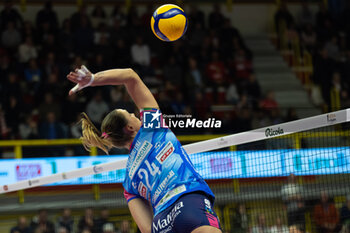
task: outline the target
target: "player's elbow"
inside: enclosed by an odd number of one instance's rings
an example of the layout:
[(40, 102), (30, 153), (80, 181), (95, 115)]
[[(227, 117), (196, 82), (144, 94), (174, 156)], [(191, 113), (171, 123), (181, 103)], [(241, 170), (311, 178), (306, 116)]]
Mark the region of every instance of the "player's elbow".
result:
[(137, 73), (131, 68), (127, 68), (126, 71), (127, 72), (128, 72), (129, 81), (134, 82), (136, 82), (141, 81), (141, 80)]

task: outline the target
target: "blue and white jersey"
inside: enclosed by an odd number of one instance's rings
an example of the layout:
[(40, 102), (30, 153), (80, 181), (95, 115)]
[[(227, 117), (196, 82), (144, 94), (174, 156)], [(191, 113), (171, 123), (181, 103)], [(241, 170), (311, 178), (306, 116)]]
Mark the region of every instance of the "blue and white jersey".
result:
[[(141, 197), (149, 201), (153, 207), (154, 215), (156, 215), (171, 205), (183, 194), (196, 191), (203, 191), (214, 199), (214, 195), (204, 180), (193, 167), (188, 155), (172, 131), (166, 127), (158, 127), (148, 128), (143, 124), (134, 139), (130, 149), (130, 153), (126, 168), (126, 176), (123, 185), (127, 193), (137, 197)], [(157, 112), (159, 119), (162, 119), (159, 110), (155, 109), (148, 109), (141, 111), (141, 122), (144, 118), (145, 114), (153, 113)]]

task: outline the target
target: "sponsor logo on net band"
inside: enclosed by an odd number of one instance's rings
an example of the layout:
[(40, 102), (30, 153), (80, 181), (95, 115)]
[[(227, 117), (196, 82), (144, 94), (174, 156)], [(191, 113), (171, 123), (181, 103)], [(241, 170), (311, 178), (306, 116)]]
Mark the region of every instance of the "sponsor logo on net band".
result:
[(337, 118), (336, 120), (336, 114), (332, 113), (331, 114), (327, 114), (327, 121), (328, 123), (332, 123), (336, 122)]
[(39, 179), (35, 179), (33, 180), (28, 180), (28, 185), (31, 186), (37, 184), (41, 183), (40, 182), (40, 180)]
[(102, 172), (103, 171), (103, 167), (95, 165), (94, 167), (93, 165), (93, 170), (95, 174), (98, 173)]
[(130, 179), (132, 179), (135, 174), (136, 171), (138, 167), (139, 167), (146, 156), (151, 149), (152, 148), (152, 144), (146, 140), (145, 140), (141, 147), (140, 148), (133, 162), (128, 174)]
[(266, 137), (270, 137), (282, 135), (284, 134), (284, 132), (283, 128), (278, 127), (277, 129), (275, 128), (267, 128), (265, 131), (265, 135)]

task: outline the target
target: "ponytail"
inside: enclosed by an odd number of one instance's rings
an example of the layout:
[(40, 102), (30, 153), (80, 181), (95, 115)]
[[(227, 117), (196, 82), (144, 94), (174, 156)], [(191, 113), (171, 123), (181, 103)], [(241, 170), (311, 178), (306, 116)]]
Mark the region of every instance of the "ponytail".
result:
[(107, 114), (102, 123), (101, 129), (103, 133), (98, 130), (90, 120), (85, 112), (81, 114), (82, 118), (81, 120), (82, 126), (82, 135), (81, 139), (84, 146), (86, 150), (90, 151), (90, 147), (97, 147), (104, 151), (107, 155), (109, 150), (113, 147), (122, 148), (128, 143), (133, 140), (133, 136), (125, 132), (124, 133), (124, 128), (128, 123), (128, 122), (124, 115), (119, 112), (115, 110)]
[(92, 150), (89, 148), (93, 147), (97, 147), (104, 151), (107, 155), (109, 150), (113, 147), (113, 143), (112, 141), (108, 139), (108, 134), (104, 133), (104, 135), (101, 135), (101, 133), (95, 126), (91, 121), (86, 114), (87, 113), (83, 113), (81, 114), (82, 118), (81, 120), (82, 126), (82, 136), (81, 138), (84, 148), (89, 151)]

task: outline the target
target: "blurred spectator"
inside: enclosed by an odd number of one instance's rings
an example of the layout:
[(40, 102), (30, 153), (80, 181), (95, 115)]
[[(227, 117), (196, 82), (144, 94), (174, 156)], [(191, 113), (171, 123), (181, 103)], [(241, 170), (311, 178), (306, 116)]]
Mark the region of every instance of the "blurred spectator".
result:
[(41, 209), (40, 211), (39, 209), (38, 215), (33, 218), (31, 223), (31, 227), (32, 229), (36, 229), (38, 228), (40, 229), (42, 233), (55, 233), (55, 229), (54, 224), (50, 221), (48, 219), (48, 215), (47, 210), (43, 209)]
[(96, 45), (100, 45), (106, 41), (107, 41), (107, 44), (110, 39), (110, 34), (109, 32), (106, 24), (101, 22), (101, 23), (98, 24), (94, 33), (94, 44)]
[(249, 78), (252, 72), (252, 62), (248, 59), (244, 50), (243, 49), (239, 49), (235, 55), (233, 61), (232, 61), (230, 66), (234, 72), (234, 75), (236, 79), (239, 86), (244, 85), (242, 83), (247, 81)]
[(124, 40), (120, 38), (120, 39), (117, 40), (116, 43), (115, 53), (119, 55), (115, 56), (115, 65), (119, 67), (124, 68), (131, 66), (129, 65), (131, 60), (131, 55), (130, 51), (126, 45)]
[(24, 42), (26, 38), (31, 37), (32, 39), (33, 44), (35, 44), (37, 36), (36, 30), (33, 26), (31, 21), (25, 21), (22, 29), (21, 32), (23, 40)]
[[(205, 25), (205, 16), (203, 12), (198, 8), (199, 7), (193, 4), (190, 4), (189, 8), (190, 6), (189, 12), (187, 16), (188, 17), (188, 21), (191, 22), (188, 26), (189, 28), (188, 32), (189, 31), (190, 33), (193, 29), (191, 28), (194, 26), (197, 28), (198, 25), (201, 25), (204, 29)], [(195, 35), (195, 33), (192, 34)]]
[(269, 233), (269, 229), (267, 225), (266, 224), (266, 219), (264, 214), (262, 213), (260, 213), (257, 217), (257, 224), (251, 229), (251, 233)]
[(287, 111), (285, 122), (287, 122), (297, 120), (299, 119), (297, 115), (296, 109), (291, 107), (292, 108), (288, 108)]
[(57, 233), (69, 233), (69, 231), (64, 227), (59, 227), (57, 231)]
[(40, 105), (38, 109), (39, 113), (39, 119), (42, 120), (46, 119), (46, 116), (47, 118), (49, 112), (52, 112), (57, 120), (61, 119), (61, 106), (56, 102), (54, 102), (54, 98), (52, 94), (49, 92), (47, 92), (44, 97), (44, 102)]
[[(225, 18), (223, 27), (220, 31), (219, 33), (220, 41), (220, 47), (226, 58), (231, 58), (231, 54), (229, 54), (232, 50), (234, 37), (235, 38), (240, 38), (240, 34), (236, 28), (232, 26), (230, 18)], [(242, 45), (239, 46), (242, 47)]]
[(256, 108), (258, 107), (259, 101), (261, 97), (261, 88), (256, 78), (256, 75), (253, 73), (252, 72), (249, 76), (248, 80), (246, 80), (240, 83), (240, 89), (247, 94), (248, 98), (252, 101), (253, 107)]
[(2, 106), (0, 106), (0, 138), (3, 139), (8, 139), (8, 136), (9, 138), (11, 132), (10, 128), (8, 128), (6, 120), (4, 111)]
[(231, 82), (227, 90), (226, 91), (226, 99), (227, 103), (232, 104), (234, 105), (238, 103), (240, 96), (239, 98), (239, 94), (237, 90), (236, 84), (233, 82)]
[(236, 105), (237, 109), (242, 109), (246, 108), (247, 109), (251, 109), (253, 108), (253, 104), (251, 100), (251, 99), (248, 98), (247, 93), (246, 95), (245, 93), (240, 96), (239, 100)]
[(61, 53), (63, 54), (63, 58), (68, 59), (73, 57), (74, 39), (74, 34), (72, 33), (71, 22), (69, 18), (67, 18), (63, 21), (62, 26), (62, 27), (59, 32), (58, 36), (58, 40), (61, 51), (62, 49)]
[(283, 122), (283, 120), (281, 116), (280, 110), (278, 108), (274, 108), (270, 110), (270, 116), (272, 124), (275, 125), (279, 124)]
[(115, 22), (120, 22), (118, 23), (122, 26), (125, 26), (126, 22), (126, 16), (122, 11), (120, 7), (122, 5), (118, 3), (116, 3), (111, 14), (112, 20)]
[(223, 15), (221, 11), (220, 5), (217, 3), (216, 2), (213, 6), (213, 8), (209, 15), (209, 28), (211, 29), (215, 29), (217, 30), (224, 25), (224, 20), (225, 20)]
[(232, 222), (232, 232), (239, 233), (245, 233), (248, 231), (249, 223), (248, 215), (246, 211), (246, 207), (245, 204), (240, 203), (235, 210), (235, 211)]
[(170, 82), (170, 83), (178, 88), (180, 87), (180, 86), (183, 82), (181, 78), (182, 76), (182, 70), (180, 65), (176, 63), (175, 57), (174, 56), (170, 56), (168, 62), (167, 61), (163, 68), (163, 75), (165, 80)]
[(45, 121), (40, 125), (39, 132), (40, 137), (44, 139), (59, 139), (66, 138), (67, 136), (66, 130), (61, 122), (58, 121), (54, 112), (52, 112), (48, 111), (46, 117), (46, 121)]
[(316, 224), (317, 230), (318, 233), (329, 233), (338, 232), (339, 230), (339, 225), (338, 227), (339, 219), (339, 215), (338, 211), (335, 206), (329, 199), (328, 195), (326, 191), (322, 191), (320, 195), (321, 195), (321, 199), (320, 203), (315, 206), (314, 209), (313, 215), (315, 224)]
[(26, 217), (24, 216), (20, 216), (17, 221), (17, 225), (11, 228), (10, 233), (31, 233), (31, 229), (30, 228)]
[(181, 92), (177, 92), (174, 99), (171, 103), (172, 112), (176, 114), (183, 114), (186, 106), (185, 103), (183, 95)]
[(3, 31), (1, 35), (1, 43), (3, 47), (10, 50), (10, 52), (15, 52), (21, 42), (21, 36), (20, 32), (15, 26), (14, 22), (10, 21), (7, 25), (6, 30)]
[(338, 38), (336, 36), (332, 36), (330, 40), (325, 45), (324, 49), (327, 51), (328, 57), (334, 61), (338, 61), (340, 56), (339, 46), (338, 45)]
[(79, 221), (78, 226), (78, 233), (85, 233), (84, 230), (86, 229), (92, 233), (99, 233), (95, 231), (96, 227), (96, 221), (94, 217), (93, 210), (92, 208), (87, 208), (86, 207), (84, 217), (83, 215)]
[[(56, 56), (56, 55), (53, 51), (49, 51), (46, 56), (44, 65), (43, 70), (46, 77), (52, 75), (50, 74), (55, 74), (57, 77), (60, 73), (60, 70)], [(59, 85), (58, 83), (57, 85)]]
[(44, 7), (39, 11), (38, 12), (36, 18), (36, 22), (37, 28), (41, 28), (43, 25), (44, 24), (48, 24), (50, 28), (51, 29), (55, 31), (57, 30), (58, 26), (58, 20), (56, 12), (53, 10), (52, 6), (52, 2), (53, 1), (49, 0), (47, 2), (46, 0)]
[(195, 116), (199, 119), (205, 119), (205, 116), (208, 111), (210, 111), (210, 100), (209, 100), (204, 96), (202, 92), (196, 92), (194, 93), (195, 97), (194, 108), (193, 106)]
[(38, 139), (39, 137), (39, 132), (37, 123), (33, 118), (31, 115), (29, 115), (25, 117), (25, 121), (20, 123), (19, 126), (19, 130), (20, 138), (23, 139)]
[(287, 210), (288, 226), (291, 226), (295, 224), (305, 225), (305, 210), (303, 194), (303, 187), (297, 183), (297, 180), (295, 175), (293, 174), (289, 174), (287, 184), (283, 185), (281, 191), (281, 193), (282, 199), (285, 205)]
[(18, 135), (18, 122), (20, 122), (20, 120), (22, 109), (18, 100), (15, 96), (12, 95), (8, 97), (8, 99), (7, 103), (5, 107), (5, 116), (7, 124), (7, 125), (9, 129), (16, 138)]
[(315, 56), (313, 64), (314, 64), (314, 68), (313, 79), (314, 83), (320, 85), (321, 89), (322, 96), (324, 100), (327, 104), (330, 104), (330, 100), (329, 96), (331, 83), (331, 78), (333, 71), (335, 67), (335, 63), (330, 59), (328, 55), (328, 51), (324, 48), (322, 48), (318, 50), (318, 54)]
[[(74, 44), (75, 52), (79, 55), (85, 57), (90, 56), (89, 52), (93, 46), (94, 36), (94, 32), (92, 28), (90, 26), (89, 21), (87, 17), (81, 17), (79, 21), (79, 25), (74, 32)], [(73, 17), (71, 20), (73, 27)]]
[(275, 226), (274, 224), (270, 229), (270, 233), (289, 233), (289, 229), (287, 225), (284, 225), (281, 218), (279, 217), (277, 217), (276, 220)]
[(102, 119), (104, 116), (109, 110), (109, 108), (106, 102), (103, 100), (102, 95), (100, 91), (98, 91), (87, 105), (86, 110), (87, 115), (88, 115), (92, 122), (98, 126), (102, 123)]
[(318, 28), (322, 28), (326, 23), (326, 21), (331, 22), (332, 18), (332, 17), (328, 11), (326, 5), (325, 6), (324, 2), (320, 2), (319, 5), (319, 9), (317, 13), (316, 14), (316, 27)]
[(279, 33), (282, 28), (281, 29), (281, 25), (283, 25), (283, 23), (288, 30), (294, 21), (294, 19), (293, 17), (289, 11), (286, 3), (282, 1), (280, 4), (279, 8), (276, 12), (274, 17), (275, 23), (275, 25), (277, 33)]
[(58, 227), (59, 229), (62, 228), (66, 229), (66, 233), (73, 233), (74, 220), (71, 214), (71, 209), (67, 208), (65, 208), (64, 210), (63, 208), (62, 215), (59, 217), (58, 222)]
[(83, 5), (80, 6), (78, 11), (74, 13), (71, 17), (71, 27), (73, 32), (74, 32), (80, 28), (82, 27), (86, 27), (90, 28), (91, 27), (91, 23), (90, 18), (87, 13), (87, 6), (83, 4)]
[(188, 31), (190, 38), (191, 38), (189, 42), (192, 47), (193, 52), (195, 53), (199, 52), (195, 50), (201, 49), (200, 48), (200, 46), (207, 33), (205, 27), (204, 29), (204, 25), (199, 23), (193, 24), (195, 23), (191, 23), (190, 25), (194, 24), (192, 25), (193, 29), (190, 31), (189, 29)]
[(70, 133), (71, 137), (76, 138), (80, 138), (82, 135), (82, 130), (80, 122), (81, 118), (80, 114), (75, 115), (76, 117), (76, 122), (74, 122), (70, 124)]
[(266, 94), (265, 98), (260, 101), (260, 108), (266, 111), (270, 111), (272, 109), (278, 108), (278, 104), (276, 100), (275, 99), (275, 93), (272, 91), (268, 91)]
[[(205, 81), (203, 78), (201, 70), (199, 69), (197, 60), (193, 57), (189, 57), (188, 60), (188, 68), (185, 74), (185, 79), (184, 81), (186, 86), (185, 90), (187, 91), (186, 95), (187, 97), (186, 99), (192, 100), (194, 99), (194, 95), (193, 91), (195, 90), (197, 91), (201, 91), (205, 85)], [(177, 79), (179, 83), (180, 78), (177, 78)]]
[(27, 37), (24, 42), (20, 45), (18, 50), (19, 60), (20, 63), (27, 63), (30, 59), (35, 58), (33, 59), (37, 58), (38, 55), (36, 47), (33, 44), (32, 37)]
[(38, 66), (37, 61), (37, 60), (33, 58), (29, 60), (27, 68), (24, 69), (24, 74), (26, 81), (26, 82), (30, 84), (30, 88), (32, 92), (37, 92), (35, 91), (39, 90), (42, 80), (42, 73)]
[(21, 25), (23, 21), (22, 17), (14, 7), (13, 9), (13, 1), (11, 0), (5, 0), (4, 3), (4, 8), (0, 13), (1, 30), (3, 30), (8, 23), (10, 22), (14, 23), (15, 27), (21, 27)]
[(92, 26), (95, 27), (98, 25), (102, 24), (106, 24), (107, 22), (107, 16), (105, 11), (101, 4), (97, 4), (99, 5), (96, 5), (91, 14)]
[(107, 223), (103, 225), (102, 232), (105, 233), (115, 233), (115, 231), (114, 227), (112, 223)]
[[(0, 73), (2, 77), (6, 77), (10, 72), (14, 72), (16, 70), (15, 65), (12, 61), (11, 63), (10, 57), (6, 54), (4, 53), (0, 55)], [(0, 79), (0, 83), (4, 83), (4, 78)], [(18, 94), (20, 93), (18, 92), (17, 92)]]
[(306, 232), (304, 230), (305, 228), (303, 226), (296, 224), (289, 227), (289, 233), (302, 233)]
[(225, 65), (223, 61), (220, 59), (219, 54), (217, 51), (213, 51), (211, 55), (211, 60), (206, 66), (206, 74), (211, 84), (215, 86), (225, 85), (225, 84), (227, 80), (227, 70)]
[(120, 231), (119, 229), (118, 233), (130, 233), (132, 232), (130, 224), (130, 221), (126, 220), (122, 220), (121, 224), (120, 225)]
[(260, 110), (259, 110), (255, 112), (254, 113), (252, 121), (252, 129), (255, 129), (268, 126), (271, 125), (271, 121), (268, 116), (264, 111)]
[(109, 220), (110, 213), (108, 208), (103, 208), (100, 213), (100, 217), (96, 220), (96, 228), (98, 232), (105, 232), (105, 227), (108, 223), (108, 226), (112, 226), (114, 232), (114, 227), (113, 223)]
[(144, 43), (143, 38), (142, 36), (137, 36), (135, 42), (131, 47), (131, 54), (132, 62), (136, 65), (136, 69), (140, 70), (141, 74), (145, 74), (149, 68), (149, 67), (151, 60), (151, 56), (150, 49), (148, 45)]
[(301, 37), (302, 41), (305, 46), (305, 47), (309, 52), (313, 52), (313, 50), (316, 44), (316, 34), (313, 28), (312, 24), (306, 24), (306, 25), (303, 29), (301, 33)]
[(342, 225), (342, 229), (347, 232), (349, 232), (350, 228), (350, 195), (347, 195), (346, 197), (346, 201), (342, 207), (341, 206), (340, 215), (340, 222)]
[(308, 2), (304, 1), (305, 2), (301, 2), (301, 9), (297, 16), (298, 24), (302, 26), (303, 28), (306, 25), (313, 25), (314, 21), (313, 13), (312, 12), (309, 6)]
[(78, 96), (76, 95), (68, 95), (65, 100), (64, 103), (64, 108), (65, 112), (69, 112), (69, 114), (63, 114), (62, 117), (62, 121), (67, 124), (69, 124), (76, 121), (76, 116), (80, 114), (84, 109), (84, 106), (78, 98)]

